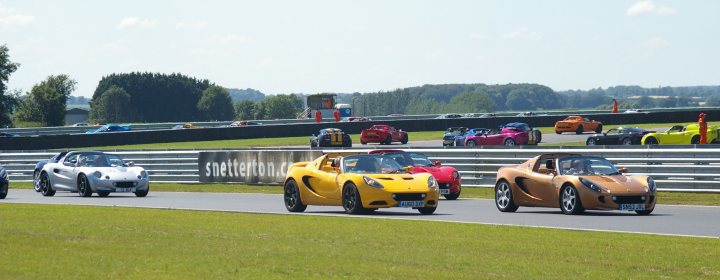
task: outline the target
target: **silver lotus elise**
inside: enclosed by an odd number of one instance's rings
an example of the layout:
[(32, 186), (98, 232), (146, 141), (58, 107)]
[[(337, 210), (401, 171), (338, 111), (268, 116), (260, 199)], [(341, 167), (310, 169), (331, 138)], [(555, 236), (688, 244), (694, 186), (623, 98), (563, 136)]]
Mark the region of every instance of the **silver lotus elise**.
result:
[(65, 191), (76, 192), (83, 197), (90, 197), (94, 191), (101, 197), (106, 197), (112, 192), (132, 192), (138, 197), (145, 197), (149, 191), (148, 173), (142, 167), (134, 166), (133, 162), (125, 162), (117, 155), (91, 151), (74, 151), (66, 154), (56, 162), (48, 162), (42, 168), (35, 182), (43, 196), (53, 196), (56, 191)]

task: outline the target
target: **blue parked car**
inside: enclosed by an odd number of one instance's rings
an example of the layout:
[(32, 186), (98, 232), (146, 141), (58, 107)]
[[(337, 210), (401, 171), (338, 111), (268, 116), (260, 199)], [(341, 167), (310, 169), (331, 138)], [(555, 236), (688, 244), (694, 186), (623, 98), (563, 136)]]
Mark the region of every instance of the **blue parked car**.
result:
[(93, 130), (89, 130), (86, 132), (87, 134), (102, 133), (123, 132), (130, 131), (132, 130), (129, 125), (117, 125), (107, 124), (109, 125), (104, 125), (98, 128)]
[(463, 127), (449, 127), (443, 137), (443, 146), (464, 146), (466, 138), (470, 136), (486, 134), (490, 131), (490, 129), (484, 128), (474, 128), (470, 129)]
[(0, 199), (4, 199), (7, 195), (9, 188), (9, 180), (8, 176), (7, 171), (5, 168), (0, 166)]

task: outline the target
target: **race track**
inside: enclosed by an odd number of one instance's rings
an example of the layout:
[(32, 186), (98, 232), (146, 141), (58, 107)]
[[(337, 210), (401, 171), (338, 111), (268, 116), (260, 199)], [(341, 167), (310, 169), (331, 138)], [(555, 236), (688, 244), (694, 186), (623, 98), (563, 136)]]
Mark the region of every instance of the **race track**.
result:
[[(412, 209), (391, 208), (378, 210), (375, 214), (360, 217), (428, 220), (522, 226), (531, 226), (579, 230), (610, 231), (720, 238), (720, 207), (698, 206), (680, 206), (658, 205), (651, 216), (638, 216), (630, 212), (609, 212), (589, 211), (586, 215), (574, 216), (563, 215), (558, 209), (540, 208), (520, 208), (517, 213), (501, 213), (496, 209), (492, 200), (484, 199), (460, 199), (456, 201), (441, 201), (434, 215), (425, 216)], [(113, 194), (106, 198), (97, 197), (83, 198), (72, 193), (58, 192), (55, 197), (44, 197), (31, 190), (11, 190), (7, 198), (0, 203), (23, 203), (46, 204), (111, 206), (174, 209), (182, 209), (261, 213), (290, 214), (284, 209), (282, 195), (270, 194), (202, 193), (150, 192), (147, 198), (137, 198), (131, 194)], [(326, 215), (348, 217), (358, 217), (344, 214), (341, 207), (331, 207), (309, 206), (305, 214)]]

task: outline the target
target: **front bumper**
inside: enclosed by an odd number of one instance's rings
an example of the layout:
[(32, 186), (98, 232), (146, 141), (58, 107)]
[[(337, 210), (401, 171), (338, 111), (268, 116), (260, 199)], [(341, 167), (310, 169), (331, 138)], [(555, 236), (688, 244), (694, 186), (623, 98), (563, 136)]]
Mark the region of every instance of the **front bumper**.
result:
[(382, 137), (378, 135), (374, 136), (370, 136), (365, 135), (361, 136), (361, 142), (372, 143), (381, 143), (385, 141), (387, 139)]
[(456, 193), (460, 191), (461, 187), (461, 185), (460, 181), (442, 182), (438, 181), (439, 187), (439, 193), (442, 194), (447, 194), (442, 190), (447, 190), (448, 194)]
[(582, 196), (581, 199), (584, 207), (589, 210), (626, 210), (621, 208), (621, 205), (626, 205), (622, 207), (627, 207), (627, 205), (643, 205), (645, 210), (654, 209), (656, 202), (656, 193), (600, 193), (596, 194), (587, 194)]
[(94, 178), (90, 180), (90, 185), (93, 192), (130, 192), (143, 191), (149, 189), (149, 182), (147, 178), (143, 179), (127, 180), (116, 180), (100, 179)]
[[(437, 207), (439, 196), (438, 189), (435, 189), (427, 191), (387, 191), (383, 189), (376, 189), (371, 187), (367, 187), (361, 194), (361, 198), (364, 208), (382, 208), (399, 207), (400, 201), (422, 201), (422, 207)], [(411, 207), (415, 209), (419, 207)]]

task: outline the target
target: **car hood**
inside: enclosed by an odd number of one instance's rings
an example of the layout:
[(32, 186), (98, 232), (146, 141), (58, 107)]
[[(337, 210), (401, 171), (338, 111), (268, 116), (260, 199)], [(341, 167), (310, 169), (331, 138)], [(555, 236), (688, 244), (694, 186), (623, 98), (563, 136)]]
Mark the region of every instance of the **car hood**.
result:
[(431, 190), (427, 186), (427, 181), (430, 174), (424, 173), (419, 174), (362, 174), (376, 180), (384, 186), (384, 190), (391, 192), (427, 192)]
[(610, 176), (580, 176), (604, 188), (608, 189), (612, 193), (628, 193), (626, 192), (640, 193), (645, 192), (646, 188), (646, 176), (641, 178), (633, 176), (615, 175)]
[(431, 166), (416, 166), (412, 168), (412, 173), (429, 173), (436, 178), (439, 182), (443, 182), (450, 181), (452, 172), (456, 170), (451, 167), (443, 166), (439, 167)]
[(84, 167), (87, 169), (87, 173), (92, 173), (98, 171), (102, 173), (103, 178), (109, 176), (111, 180), (128, 180), (137, 179), (137, 176), (145, 169), (138, 167)]

